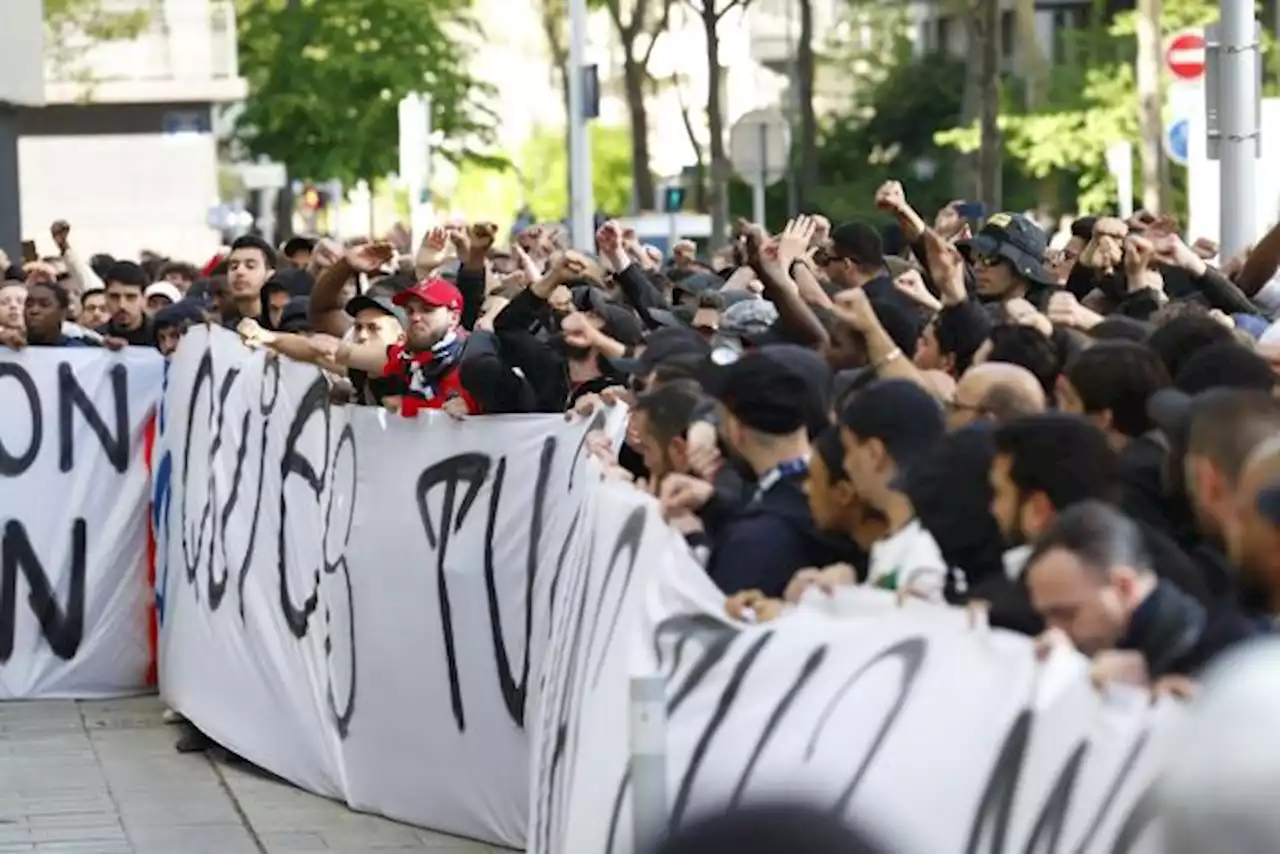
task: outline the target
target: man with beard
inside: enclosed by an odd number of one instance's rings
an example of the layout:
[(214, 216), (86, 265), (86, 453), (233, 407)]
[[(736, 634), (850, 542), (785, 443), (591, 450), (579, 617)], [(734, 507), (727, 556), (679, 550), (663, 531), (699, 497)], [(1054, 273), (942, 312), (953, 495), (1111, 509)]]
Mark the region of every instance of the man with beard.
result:
[(377, 342), (357, 344), (326, 335), (313, 335), (309, 340), (317, 355), (328, 358), (340, 365), (376, 376), (402, 379), (406, 387), (400, 403), (400, 413), (412, 417), (424, 409), (442, 409), (454, 415), (478, 414), (480, 409), (474, 397), (463, 385), (460, 367), (466, 332), (459, 327), (463, 305), (463, 297), (455, 286), (441, 279), (428, 279), (395, 296), (394, 304), (403, 309), (407, 320), (405, 341), (387, 346)]

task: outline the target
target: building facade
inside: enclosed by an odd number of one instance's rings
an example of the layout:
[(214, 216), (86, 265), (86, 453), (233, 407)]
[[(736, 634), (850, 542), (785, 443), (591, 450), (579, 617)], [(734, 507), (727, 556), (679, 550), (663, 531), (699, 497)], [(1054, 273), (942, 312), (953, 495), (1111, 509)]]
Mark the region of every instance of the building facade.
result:
[(248, 89), (238, 70), (234, 6), (227, 0), (107, 0), (103, 5), (111, 12), (149, 9), (145, 27), (135, 39), (93, 42), (74, 33), (62, 33), (54, 47), (45, 47), (44, 106), (22, 108), (18, 114), (22, 229), (44, 251), (50, 250), (49, 224), (61, 218), (72, 223), (72, 240), (82, 252), (104, 252), (134, 258), (143, 249), (186, 260), (203, 261), (219, 246), (219, 234), (206, 223), (210, 209), (219, 202), (216, 118), (221, 106), (243, 100)]

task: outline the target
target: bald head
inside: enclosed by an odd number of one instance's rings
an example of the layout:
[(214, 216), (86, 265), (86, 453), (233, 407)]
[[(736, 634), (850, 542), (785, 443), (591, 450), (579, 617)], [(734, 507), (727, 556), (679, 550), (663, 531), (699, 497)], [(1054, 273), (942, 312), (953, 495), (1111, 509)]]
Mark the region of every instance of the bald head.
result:
[(985, 362), (966, 371), (956, 386), (955, 407), (951, 414), (951, 427), (955, 429), (982, 417), (989, 417), (999, 423), (1019, 416), (1043, 412), (1046, 407), (1044, 391), (1034, 374), (1022, 366), (1004, 362)]

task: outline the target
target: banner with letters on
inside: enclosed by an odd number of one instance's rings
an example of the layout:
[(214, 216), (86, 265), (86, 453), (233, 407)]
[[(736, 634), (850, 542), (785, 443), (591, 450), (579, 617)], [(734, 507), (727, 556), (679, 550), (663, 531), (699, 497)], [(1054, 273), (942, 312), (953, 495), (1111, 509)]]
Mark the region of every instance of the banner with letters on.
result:
[(144, 438), (161, 392), (163, 360), (149, 348), (128, 348), (118, 353), (92, 348), (30, 348), (18, 352), (0, 347), (0, 700), (43, 698), (108, 698), (143, 691), (152, 654), (148, 635), (147, 514), (149, 487)]
[(551, 645), (565, 653), (549, 663), (534, 730), (529, 849), (532, 854), (634, 854), (628, 737), (629, 675), (657, 673), (666, 679), (668, 807), (674, 827), (705, 809), (769, 798), (804, 798), (859, 821), (904, 854), (972, 854), (1005, 851), (1072, 851), (1081, 854), (1161, 851), (1147, 792), (1180, 709), (1169, 701), (1153, 707), (1147, 692), (1117, 688), (1102, 695), (1089, 685), (1085, 658), (1065, 650), (1038, 664), (1027, 638), (997, 630), (969, 628), (965, 612), (917, 602), (899, 609), (892, 594), (852, 587), (831, 598), (815, 592), (775, 622), (745, 627), (724, 617), (723, 598), (662, 523), (650, 501), (627, 487), (603, 484), (598, 488), (594, 557), (560, 579)]
[(157, 568), (157, 596), (161, 606), (160, 680), (163, 697), (210, 737), (251, 761), (313, 791), (401, 820), (506, 845), (523, 846), (528, 802), (528, 742), (525, 727), (547, 644), (549, 611), (534, 589), (556, 598), (553, 568), (583, 559), (592, 523), (585, 435), (605, 417), (568, 423), (560, 416), (512, 416), (456, 421), (439, 412), (409, 420), (374, 408), (329, 406), (327, 382), (316, 368), (246, 350), (233, 333), (198, 327), (189, 331), (170, 367), (155, 491), (163, 558)]
[(160, 559), (156, 582), (162, 622), (160, 677), (164, 698), (219, 743), (303, 787), (400, 820), (544, 854), (633, 854), (629, 744), (629, 676), (660, 673), (666, 682), (668, 806), (677, 825), (706, 807), (776, 795), (807, 797), (869, 823), (905, 854), (974, 854), (1000, 851), (1147, 852), (1155, 849), (1147, 790), (1177, 709), (1134, 691), (1097, 692), (1088, 684), (1084, 659), (1067, 652), (1038, 664), (1027, 638), (968, 627), (962, 612), (916, 603), (900, 610), (887, 593), (851, 589), (834, 598), (812, 597), (774, 623), (741, 627), (724, 617), (722, 598), (647, 496), (626, 485), (600, 481), (585, 439), (607, 416), (571, 421), (555, 415), (452, 419), (438, 412), (411, 421), (370, 408), (328, 406), (328, 384), (315, 368), (248, 351), (226, 330), (191, 329), (170, 366), (155, 484)]

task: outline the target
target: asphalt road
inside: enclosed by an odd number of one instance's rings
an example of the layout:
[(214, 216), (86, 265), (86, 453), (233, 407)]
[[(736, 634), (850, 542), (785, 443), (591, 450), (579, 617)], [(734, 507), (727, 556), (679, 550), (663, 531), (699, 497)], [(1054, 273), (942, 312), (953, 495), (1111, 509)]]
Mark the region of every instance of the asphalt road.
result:
[(173, 747), (178, 731), (162, 722), (162, 707), (155, 696), (115, 701), (0, 703), (0, 853), (39, 852), (66, 854), (407, 854), (511, 854), (508, 850), (352, 812), (342, 805), (310, 794), (228, 759), (219, 752), (179, 755)]

